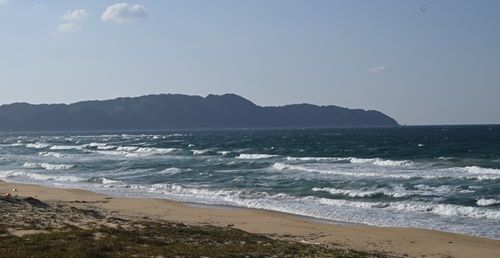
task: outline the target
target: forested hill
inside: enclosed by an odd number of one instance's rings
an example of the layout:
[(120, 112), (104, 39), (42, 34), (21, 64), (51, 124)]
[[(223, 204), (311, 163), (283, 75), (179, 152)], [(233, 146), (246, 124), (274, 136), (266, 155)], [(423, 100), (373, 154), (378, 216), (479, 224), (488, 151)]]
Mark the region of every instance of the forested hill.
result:
[(320, 106), (308, 104), (297, 104), (281, 106), (259, 106), (244, 98), (234, 94), (216, 95), (210, 95), (206, 97), (175, 94), (162, 94), (128, 98), (122, 98), (100, 101), (86, 101), (70, 104), (46, 104), (36, 105), (25, 103), (17, 103), (0, 106), (0, 131), (64, 131), (135, 130), (190, 129), (255, 128), (319, 128), (342, 127), (376, 127), (399, 126), (396, 121), (383, 113), (373, 110), (349, 109), (336, 106)]

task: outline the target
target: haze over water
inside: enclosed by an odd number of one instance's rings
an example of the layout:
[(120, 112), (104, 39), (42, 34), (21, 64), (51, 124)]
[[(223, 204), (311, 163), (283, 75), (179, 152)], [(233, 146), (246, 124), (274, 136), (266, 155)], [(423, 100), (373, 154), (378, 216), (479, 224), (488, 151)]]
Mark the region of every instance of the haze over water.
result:
[(434, 229), (500, 239), (500, 126), (435, 126), (431, 127), (416, 127), (357, 129), (254, 130), (109, 133), (0, 134), (0, 179), (10, 181), (61, 187), (81, 188), (119, 196), (162, 198), (195, 203), (237, 206), (272, 210), (335, 221), (341, 221), (383, 226), (401, 226)]

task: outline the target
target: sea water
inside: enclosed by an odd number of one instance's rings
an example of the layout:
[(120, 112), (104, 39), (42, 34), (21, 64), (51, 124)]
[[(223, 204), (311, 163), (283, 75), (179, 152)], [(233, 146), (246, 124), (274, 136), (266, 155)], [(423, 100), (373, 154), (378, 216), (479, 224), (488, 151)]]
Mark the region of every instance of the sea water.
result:
[(13, 182), (30, 183), (57, 187), (86, 189), (116, 196), (161, 198), (201, 204), (235, 206), (271, 210), (334, 221), (341, 221), (381, 226), (414, 227), (454, 232), (496, 239), (500, 239), (500, 126), (452, 126), (334, 129), (244, 130), (141, 132), (111, 133), (52, 133), (0, 134), (0, 179)]

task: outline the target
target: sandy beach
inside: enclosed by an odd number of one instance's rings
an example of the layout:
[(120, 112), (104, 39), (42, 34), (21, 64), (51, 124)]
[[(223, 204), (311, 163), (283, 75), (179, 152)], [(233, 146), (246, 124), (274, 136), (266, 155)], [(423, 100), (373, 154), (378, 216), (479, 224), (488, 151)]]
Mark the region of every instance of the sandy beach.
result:
[[(252, 233), (264, 234), (273, 238), (297, 241), (303, 243), (316, 244), (365, 251), (373, 251), (396, 256), (408, 257), (500, 257), (500, 241), (444, 232), (406, 228), (388, 228), (344, 223), (332, 224), (292, 215), (276, 212), (261, 210), (226, 207), (213, 207), (182, 203), (159, 199), (140, 199), (111, 197), (83, 190), (51, 188), (34, 185), (19, 184), (0, 181), (0, 193), (9, 192), (14, 195), (35, 198), (44, 202), (55, 203), (72, 207), (90, 209), (99, 209), (118, 217), (158, 220), (195, 225), (208, 225), (225, 227), (229, 226)], [(11, 233), (16, 234), (15, 229)], [(23, 231), (17, 234), (23, 235)]]

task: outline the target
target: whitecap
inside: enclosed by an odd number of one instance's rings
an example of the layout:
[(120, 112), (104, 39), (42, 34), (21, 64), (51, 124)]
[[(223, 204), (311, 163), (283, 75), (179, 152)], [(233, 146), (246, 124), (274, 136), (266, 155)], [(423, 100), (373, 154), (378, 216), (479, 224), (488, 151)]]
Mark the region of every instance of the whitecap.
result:
[(277, 157), (277, 155), (263, 154), (241, 154), (235, 158), (238, 159), (266, 159), (270, 158)]
[(81, 150), (86, 146), (82, 145), (56, 145), (49, 148), (52, 150)]
[(386, 189), (368, 190), (356, 190), (340, 189), (325, 187), (327, 188), (318, 188), (314, 187), (316, 188), (312, 188), (312, 191), (321, 192), (319, 191), (327, 192), (333, 195), (342, 195), (350, 197), (373, 197), (379, 195), (384, 195), (398, 198), (399, 197), (403, 197), (409, 194), (410, 193), (400, 192), (396, 192), (393, 190)]
[(60, 158), (64, 157), (64, 155), (60, 153), (54, 152), (39, 152), (38, 155), (40, 156), (47, 157), (51, 157)]
[(486, 168), (481, 167), (477, 166), (466, 166), (468, 167), (459, 168), (457, 169), (464, 171), (468, 173), (482, 175), (486, 174), (489, 175), (500, 175), (500, 169)]
[(135, 151), (139, 149), (139, 147), (133, 146), (121, 146), (119, 147), (115, 150), (120, 151), (125, 151), (130, 152)]
[(500, 200), (494, 199), (481, 199), (477, 200), (476, 204), (479, 206), (492, 206), (500, 204)]
[(360, 164), (361, 163), (368, 163), (380, 166), (397, 167), (408, 167), (416, 165), (412, 162), (407, 160), (387, 160), (379, 158), (368, 158), (370, 159), (364, 158), (349, 158), (351, 163), (356, 163)]
[(119, 181), (105, 178), (104, 177), (102, 178), (101, 179), (102, 184), (114, 184), (119, 183)]
[(207, 153), (211, 151), (209, 149), (205, 149), (203, 150), (192, 150), (193, 155), (202, 155)]
[(66, 170), (70, 169), (74, 167), (74, 165), (68, 164), (57, 164), (43, 163), (25, 162), (22, 167), (36, 169), (41, 168), (47, 170)]
[(103, 146), (97, 146), (97, 149), (100, 150), (112, 150), (118, 147), (110, 145), (105, 145)]
[(411, 161), (407, 160), (390, 160), (378, 158), (368, 158), (346, 157), (287, 157), (286, 160), (291, 161), (320, 161), (343, 162), (349, 162), (355, 164), (370, 164), (379, 166), (396, 167), (411, 167), (415, 165), (415, 163)]
[(108, 144), (104, 143), (92, 142), (87, 145), (89, 147), (94, 147), (105, 146)]
[(47, 181), (68, 182), (83, 182), (87, 180), (87, 179), (79, 177), (72, 176), (54, 175), (45, 175), (34, 173), (15, 171), (6, 171), (8, 172), (4, 172), (0, 173), (0, 177), (5, 178), (19, 177), (24, 178), (31, 179), (39, 181)]
[(177, 174), (183, 172), (183, 170), (179, 168), (175, 167), (169, 167), (171, 168), (167, 168), (159, 172), (159, 174)]
[(28, 148), (40, 149), (49, 147), (50, 145), (46, 143), (42, 143), (39, 142), (35, 143), (31, 143), (26, 145), (27, 149)]
[(350, 159), (351, 158), (345, 158), (327, 157), (287, 157), (286, 160), (291, 161), (346, 161)]
[(174, 148), (156, 148), (142, 147), (135, 150), (135, 153), (145, 154), (148, 155), (155, 155), (171, 153), (177, 151), (181, 150), (180, 149)]

